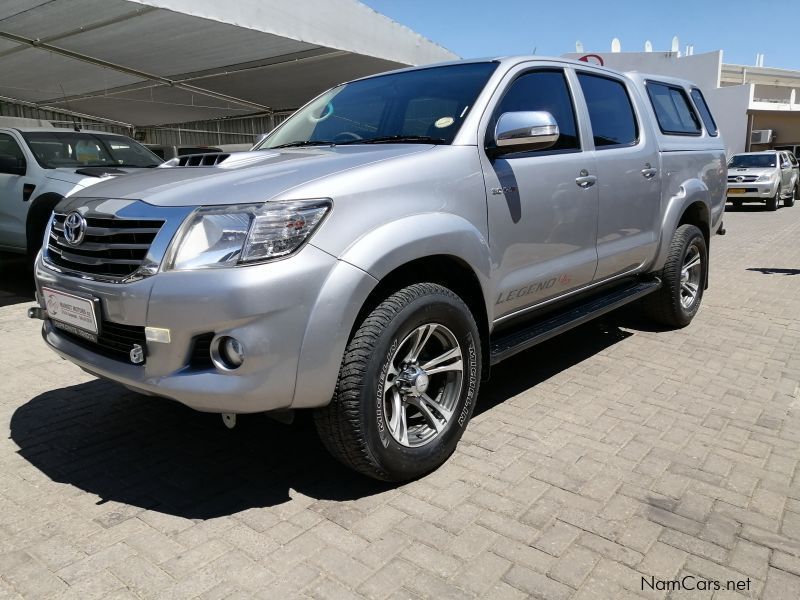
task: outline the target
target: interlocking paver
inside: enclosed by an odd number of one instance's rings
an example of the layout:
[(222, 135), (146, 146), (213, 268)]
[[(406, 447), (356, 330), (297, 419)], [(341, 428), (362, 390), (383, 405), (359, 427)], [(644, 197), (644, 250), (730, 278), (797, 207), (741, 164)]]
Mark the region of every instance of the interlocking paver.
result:
[[(243, 417), (234, 431), (224, 430), (217, 416), (195, 413), (169, 401), (143, 397), (93, 378), (46, 350), (34, 323), (24, 317), (26, 303), (0, 307), (0, 361), (2, 376), (0, 451), (0, 597), (17, 598), (314, 598), (662, 598), (667, 594), (642, 591), (640, 576), (670, 579), (684, 575), (753, 580), (753, 594), (768, 599), (800, 596), (800, 488), (796, 477), (800, 450), (800, 305), (800, 209), (782, 209), (775, 213), (749, 209), (725, 215), (729, 235), (712, 241), (711, 284), (694, 324), (680, 331), (654, 331), (640, 322), (633, 308), (607, 316), (496, 367), (461, 444), (446, 466), (417, 482), (395, 487), (367, 481), (341, 468), (325, 454), (306, 417), (289, 428), (256, 415)], [(745, 593), (720, 591), (713, 599), (750, 597)], [(675, 598), (712, 597), (683, 591)], [(7, 272), (0, 262), (0, 292)]]

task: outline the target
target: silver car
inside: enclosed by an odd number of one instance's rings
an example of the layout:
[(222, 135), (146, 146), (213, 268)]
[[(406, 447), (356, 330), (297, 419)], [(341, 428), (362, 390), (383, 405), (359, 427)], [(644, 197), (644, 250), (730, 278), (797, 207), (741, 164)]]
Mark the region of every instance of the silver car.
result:
[(641, 298), (652, 319), (671, 327), (687, 326), (698, 311), (708, 280), (708, 250), (715, 232), (722, 231), (726, 169), (723, 142), (698, 87), (672, 78), (620, 73), (581, 62), (530, 57), (467, 61), (398, 71), (338, 85), (301, 108), (249, 153), (183, 156), (147, 173), (98, 184), (64, 200), (56, 207), (36, 269), (39, 306), (29, 313), (43, 320), (43, 339), (55, 352), (89, 372), (145, 393), (173, 399), (199, 410), (222, 413), (228, 425), (241, 413), (314, 409), (316, 426), (327, 448), (344, 464), (378, 479), (403, 480), (420, 476), (441, 464), (455, 449), (493, 364), (613, 309)]
[(739, 207), (745, 201), (756, 201), (764, 202), (768, 210), (777, 210), (782, 201), (786, 207), (793, 206), (798, 189), (798, 168), (791, 160), (790, 153), (783, 151), (765, 151), (737, 154), (732, 156), (728, 164), (727, 198)]

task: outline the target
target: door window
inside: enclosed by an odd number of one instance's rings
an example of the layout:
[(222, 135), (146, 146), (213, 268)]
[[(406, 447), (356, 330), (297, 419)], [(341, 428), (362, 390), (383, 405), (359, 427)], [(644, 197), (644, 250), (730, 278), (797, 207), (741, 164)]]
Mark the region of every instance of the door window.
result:
[(491, 137), (496, 125), (497, 120), (503, 113), (522, 111), (547, 111), (554, 117), (559, 129), (559, 138), (553, 146), (545, 150), (523, 153), (527, 154), (558, 151), (580, 151), (580, 142), (577, 132), (577, 122), (572, 99), (563, 70), (544, 70), (524, 73), (513, 82), (495, 110), (487, 131), (487, 137)]
[(638, 140), (638, 125), (628, 93), (624, 84), (618, 80), (581, 72), (578, 77), (588, 108), (595, 146), (599, 150), (612, 147), (635, 145)]

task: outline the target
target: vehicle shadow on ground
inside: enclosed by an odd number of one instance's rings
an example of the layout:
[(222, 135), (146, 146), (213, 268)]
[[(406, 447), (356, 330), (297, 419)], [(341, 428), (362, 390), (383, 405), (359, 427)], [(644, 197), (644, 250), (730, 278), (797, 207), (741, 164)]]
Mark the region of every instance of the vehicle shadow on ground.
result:
[(759, 272), (766, 275), (771, 275), (775, 274), (780, 275), (796, 275), (800, 274), (800, 269), (788, 268), (772, 268), (761, 267), (757, 268), (747, 268), (746, 270), (750, 271)]
[(755, 202), (753, 203), (746, 203), (739, 205), (728, 203), (725, 208), (725, 212), (773, 212), (768, 210), (764, 202)]
[[(101, 497), (100, 503), (112, 501), (192, 519), (206, 519), (233, 514), (251, 508), (272, 506), (289, 501), (291, 489), (314, 499), (343, 501), (373, 495), (394, 487), (355, 474), (331, 459), (318, 439), (309, 413), (300, 413), (292, 426), (280, 424), (263, 415), (242, 415), (235, 429), (226, 430), (219, 415), (199, 413), (172, 401), (139, 395), (108, 381), (96, 380), (46, 392), (16, 409), (10, 424), (11, 437), (19, 448), (19, 454), (54, 481), (65, 483)], [(581, 327), (506, 361), (492, 372), (492, 380), (483, 385), (476, 411), (481, 413), (633, 334), (620, 330), (612, 317)]]
[(29, 302), (34, 299), (35, 286), (32, 273), (28, 265), (26, 257), (6, 254), (0, 254), (0, 307)]

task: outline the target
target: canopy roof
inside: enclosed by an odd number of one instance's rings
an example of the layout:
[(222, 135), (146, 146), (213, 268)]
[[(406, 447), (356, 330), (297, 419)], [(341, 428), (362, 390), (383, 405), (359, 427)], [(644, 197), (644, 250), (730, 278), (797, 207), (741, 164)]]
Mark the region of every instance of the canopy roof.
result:
[(0, 98), (26, 102), (53, 109), (67, 110), (132, 125), (156, 125), (295, 108), (323, 90), (345, 80), (405, 66), (457, 59), (456, 55), (354, 0), (102, 0), (4, 0), (0, 5)]

